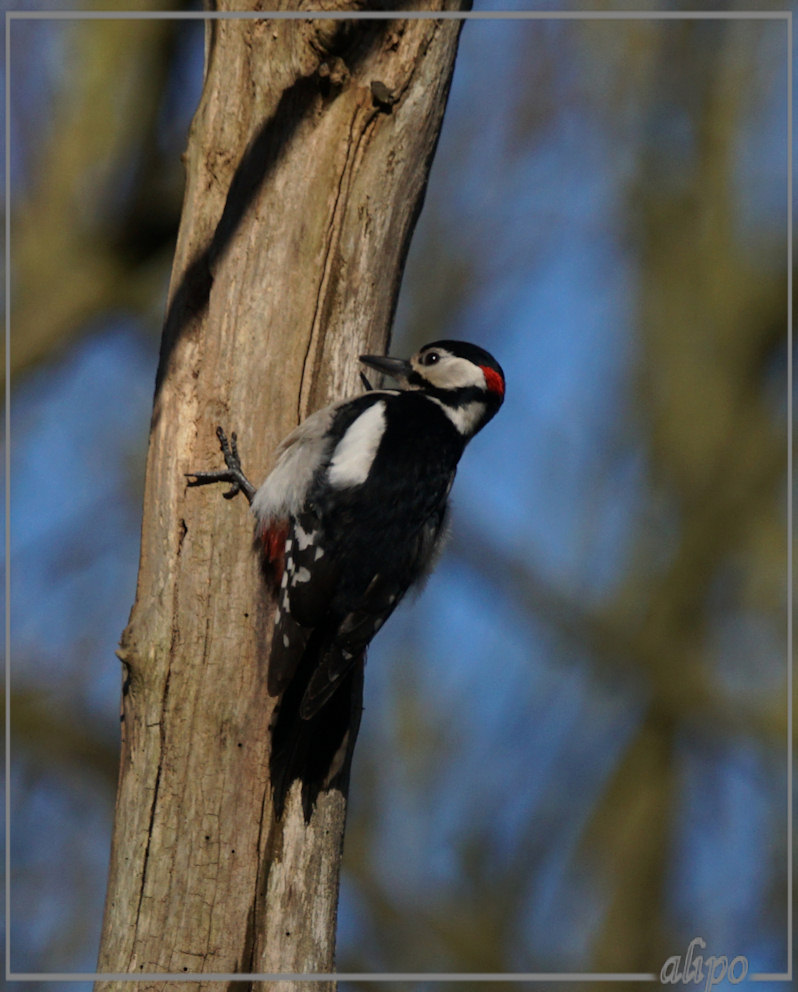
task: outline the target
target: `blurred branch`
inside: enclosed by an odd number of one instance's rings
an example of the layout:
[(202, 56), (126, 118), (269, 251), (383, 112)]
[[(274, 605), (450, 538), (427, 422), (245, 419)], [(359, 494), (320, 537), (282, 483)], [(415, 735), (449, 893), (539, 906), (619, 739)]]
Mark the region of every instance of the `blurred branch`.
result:
[(657, 970), (667, 953), (665, 911), (669, 863), (663, 852), (668, 852), (680, 809), (675, 779), (674, 754), (675, 725), (650, 712), (631, 743), (591, 816), (582, 844), (582, 850), (597, 867), (602, 881), (610, 896), (602, 922), (600, 938), (595, 941), (593, 968), (604, 973)]
[[(17, 689), (12, 692), (10, 707), (13, 757), (27, 757), (35, 760), (38, 766), (52, 772), (56, 769), (71, 775), (88, 774), (94, 777), (111, 798), (118, 774), (119, 750), (118, 742), (106, 734), (94, 716), (85, 712), (81, 705), (74, 700), (60, 700), (57, 706), (47, 701), (42, 692), (25, 689)], [(4, 691), (1, 704), (5, 705)]]
[[(456, 526), (457, 538), (450, 551), (470, 568), (479, 571), (481, 581), (492, 583), (501, 597), (517, 604), (520, 613), (546, 623), (566, 641), (574, 641), (589, 652), (592, 659), (616, 681), (619, 674), (637, 684), (654, 674), (647, 686), (652, 696), (651, 705), (661, 721), (678, 721), (706, 730), (710, 725), (716, 732), (732, 734), (749, 733), (775, 746), (783, 740), (786, 732), (786, 712), (781, 698), (774, 700), (772, 708), (763, 709), (755, 705), (741, 712), (729, 713), (728, 703), (719, 693), (718, 686), (703, 673), (697, 658), (694, 665), (684, 662), (685, 676), (674, 676), (675, 657), (672, 642), (626, 620), (611, 606), (606, 609), (590, 609), (557, 589), (542, 577), (526, 559), (499, 557), (479, 529), (460, 518)], [(662, 587), (669, 587), (669, 577), (662, 578)], [(638, 616), (645, 612), (644, 606), (639, 604)]]
[[(474, 817), (452, 828), (452, 856), (459, 867), (455, 882), (426, 889), (423, 900), (414, 898), (411, 906), (377, 867), (383, 859), (380, 834), (373, 831), (382, 810), (385, 762), (380, 753), (372, 750), (360, 754), (357, 763), (358, 798), (349, 815), (347, 849), (358, 854), (345, 856), (346, 876), (368, 909), (364, 938), (339, 966), (344, 971), (377, 971), (399, 966), (409, 970), (454, 970), (477, 973), (510, 971), (518, 959), (522, 959), (526, 970), (538, 967), (528, 948), (527, 915), (531, 887), (548, 855), (551, 835), (558, 829), (558, 809), (541, 809), (536, 813), (534, 830), (526, 831), (513, 846), (511, 857), (504, 844), (497, 845), (494, 819), (490, 814)], [(416, 685), (417, 662), (411, 649), (394, 679), (391, 695), (398, 713), (391, 715), (400, 725), (391, 737), (397, 743), (405, 778), (418, 782), (419, 776), (408, 770), (416, 758), (425, 761), (428, 781), (418, 789), (415, 799), (420, 809), (440, 801), (440, 772), (459, 760), (433, 711), (426, 707), (421, 685)], [(485, 989), (502, 988), (502, 983), (486, 984)], [(435, 768), (430, 768), (429, 755), (435, 754)]]
[[(68, 65), (81, 67), (67, 78), (52, 111), (50, 129), (43, 128), (34, 154), (32, 188), (13, 205), (12, 275), (13, 293), (11, 372), (15, 375), (86, 332), (88, 321), (105, 310), (130, 310), (160, 317), (180, 203), (179, 172), (168, 168), (155, 137), (180, 25), (171, 21), (147, 20), (132, 22), (77, 22), (70, 26)], [(152, 9), (170, 9), (183, 6), (159, 0)], [(141, 190), (147, 190), (146, 203), (141, 198)]]

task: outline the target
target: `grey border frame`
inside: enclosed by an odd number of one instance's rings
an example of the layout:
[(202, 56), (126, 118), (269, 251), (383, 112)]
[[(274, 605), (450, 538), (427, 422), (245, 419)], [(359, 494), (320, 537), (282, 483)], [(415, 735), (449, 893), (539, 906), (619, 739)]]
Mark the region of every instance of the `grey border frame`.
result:
[(785, 22), (787, 29), (787, 308), (788, 323), (787, 410), (787, 698), (787, 970), (782, 973), (754, 973), (746, 981), (793, 981), (793, 757), (791, 744), (793, 735), (793, 568), (793, 408), (792, 399), (793, 325), (792, 116), (792, 64), (793, 60), (792, 11), (466, 11), (333, 11), (313, 10), (291, 11), (9, 11), (5, 12), (5, 354), (5, 724), (5, 872), (5, 977), (7, 981), (61, 981), (65, 982), (108, 981), (292, 981), (451, 982), (565, 982), (628, 981), (659, 982), (659, 973), (356, 973), (263, 974), (253, 973), (11, 973), (11, 928), (10, 783), (11, 778), (10, 547), (10, 441), (11, 215), (10, 152), (11, 23), (16, 20), (306, 20), (318, 17), (329, 20), (387, 20), (391, 19), (482, 20), (772, 20)]

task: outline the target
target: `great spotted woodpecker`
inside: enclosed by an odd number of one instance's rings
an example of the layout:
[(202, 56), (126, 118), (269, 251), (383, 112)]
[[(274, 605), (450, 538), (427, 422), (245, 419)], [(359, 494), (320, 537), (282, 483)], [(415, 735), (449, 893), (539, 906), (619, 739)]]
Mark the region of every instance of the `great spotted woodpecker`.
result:
[(497, 412), (504, 399), (505, 379), (499, 363), (482, 348), (464, 342), (443, 340), (426, 345), (408, 361), (378, 356), (361, 356), (360, 362), (396, 381), (398, 388), (372, 389), (364, 375), (364, 394), (332, 404), (306, 418), (281, 444), (274, 469), (257, 490), (242, 473), (234, 433), (229, 444), (222, 428), (217, 429), (227, 470), (191, 473), (190, 487), (220, 481), (231, 483), (226, 499), (244, 491), (255, 517), (255, 541), (276, 605), (268, 678), (269, 693), (280, 697), (272, 730), (271, 773), (275, 811), (280, 817), (291, 782), (301, 780), (304, 815), (308, 820), (319, 792), (340, 783), (347, 775), (361, 710), (363, 670), (367, 646), (411, 586), (423, 579), (433, 564), (444, 533), (449, 493), (464, 446)]

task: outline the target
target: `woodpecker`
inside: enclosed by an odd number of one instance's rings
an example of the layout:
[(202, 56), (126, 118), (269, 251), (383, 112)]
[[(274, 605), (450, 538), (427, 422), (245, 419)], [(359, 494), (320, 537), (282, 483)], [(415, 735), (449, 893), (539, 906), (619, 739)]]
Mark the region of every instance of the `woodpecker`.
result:
[(307, 821), (319, 792), (342, 782), (348, 771), (361, 711), (363, 671), (367, 646), (412, 586), (420, 584), (432, 567), (444, 536), (449, 496), (458, 463), (468, 441), (495, 415), (504, 400), (505, 378), (500, 364), (481, 347), (460, 341), (440, 340), (426, 345), (408, 360), (369, 355), (360, 356), (361, 363), (395, 381), (396, 388), (375, 389), (361, 372), (365, 392), (354, 398), (336, 402), (310, 415), (279, 446), (275, 467), (257, 490), (242, 472), (234, 433), (229, 443), (222, 428), (216, 428), (227, 470), (189, 474), (189, 487), (215, 482), (231, 483), (225, 498), (244, 492), (255, 519), (255, 545), (276, 606), (268, 678), (269, 694), (279, 697), (272, 731), (271, 774), (275, 812), (279, 818), (293, 780), (301, 780), (303, 809)]

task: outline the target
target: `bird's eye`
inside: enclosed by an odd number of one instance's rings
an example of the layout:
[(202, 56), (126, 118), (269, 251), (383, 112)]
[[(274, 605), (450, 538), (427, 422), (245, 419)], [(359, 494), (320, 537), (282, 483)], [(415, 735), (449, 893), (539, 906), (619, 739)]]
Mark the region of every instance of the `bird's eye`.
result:
[(432, 351), (424, 353), (421, 359), (422, 364), (426, 366), (432, 365), (438, 362), (440, 357), (439, 353)]

